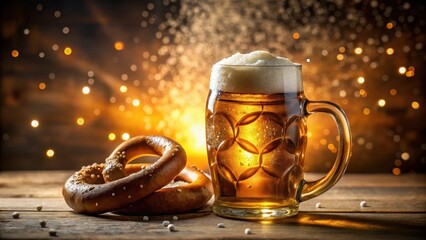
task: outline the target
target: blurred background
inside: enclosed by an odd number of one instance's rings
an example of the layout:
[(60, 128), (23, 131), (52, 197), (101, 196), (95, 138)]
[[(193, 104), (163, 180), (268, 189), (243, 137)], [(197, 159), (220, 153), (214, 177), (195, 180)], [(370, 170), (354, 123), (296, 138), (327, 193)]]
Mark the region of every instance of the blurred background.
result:
[[(346, 111), (353, 133), (353, 152), (348, 172), (385, 172), (396, 176), (407, 172), (426, 172), (426, 69), (426, 9), (422, 1), (397, 0), (393, 1), (334, 0), (322, 1), (229, 1), (159, 0), (155, 1), (1, 0), (1, 133), (1, 149), (0, 170), (31, 170), (76, 169), (94, 162), (102, 162), (119, 143), (135, 135), (164, 135), (179, 141), (186, 148), (189, 163), (207, 169), (205, 142), (204, 117), (210, 71), (212, 64), (236, 52), (244, 53), (260, 49), (284, 56), (302, 64), (305, 93), (310, 100), (327, 100), (337, 103)], [(331, 118), (324, 115), (315, 115), (308, 118), (309, 139), (305, 167), (307, 171), (318, 172), (326, 171), (332, 166), (337, 149), (337, 131)]]

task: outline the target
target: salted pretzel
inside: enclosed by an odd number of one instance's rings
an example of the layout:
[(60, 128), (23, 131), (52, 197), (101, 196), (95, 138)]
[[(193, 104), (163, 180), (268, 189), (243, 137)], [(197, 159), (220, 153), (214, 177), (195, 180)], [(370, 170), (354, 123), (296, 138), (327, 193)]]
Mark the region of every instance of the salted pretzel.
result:
[[(144, 198), (130, 205), (127, 207), (113, 212), (124, 215), (148, 215), (171, 214), (175, 214), (187, 212), (196, 209), (200, 208), (206, 204), (212, 196), (213, 192), (212, 188), (211, 181), (202, 171), (193, 166), (191, 167), (185, 167), (177, 176), (173, 181), (162, 188), (156, 191)], [(126, 166), (125, 170), (127, 174), (133, 173), (146, 166), (147, 165), (135, 164), (131, 164)]]
[[(139, 206), (135, 203), (165, 186), (174, 180), (184, 168), (186, 164), (186, 154), (182, 147), (176, 142), (168, 138), (159, 136), (139, 136), (130, 139), (120, 144), (106, 160), (105, 164), (95, 164), (83, 167), (82, 169), (71, 176), (65, 183), (62, 191), (65, 200), (68, 205), (77, 212), (89, 214), (97, 214), (124, 209), (122, 213), (129, 213), (126, 208), (134, 205)], [(126, 164), (143, 155), (157, 155), (161, 157), (158, 160), (149, 166), (143, 165), (144, 167), (139, 166), (139, 171), (131, 164)], [(191, 189), (199, 183), (198, 178), (186, 178), (190, 183), (185, 186), (180, 187), (181, 191), (186, 191), (185, 187)], [(208, 186), (203, 194), (196, 197), (211, 198), (211, 186)], [(156, 199), (158, 205), (161, 205), (162, 199)], [(207, 185), (211, 184), (209, 179)], [(181, 178), (185, 180), (185, 175)], [(191, 195), (191, 190), (187, 192)], [(175, 210), (179, 213), (179, 208)]]

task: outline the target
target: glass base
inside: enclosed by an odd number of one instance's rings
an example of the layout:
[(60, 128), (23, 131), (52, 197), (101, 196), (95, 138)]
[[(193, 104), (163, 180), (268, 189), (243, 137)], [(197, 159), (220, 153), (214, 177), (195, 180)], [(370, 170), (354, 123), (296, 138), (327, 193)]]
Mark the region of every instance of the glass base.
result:
[(250, 220), (270, 220), (279, 219), (296, 215), (298, 211), (298, 205), (274, 207), (269, 207), (265, 208), (259, 207), (250, 207), (230, 206), (226, 204), (215, 202), (213, 205), (213, 212), (218, 215), (224, 217), (241, 219)]

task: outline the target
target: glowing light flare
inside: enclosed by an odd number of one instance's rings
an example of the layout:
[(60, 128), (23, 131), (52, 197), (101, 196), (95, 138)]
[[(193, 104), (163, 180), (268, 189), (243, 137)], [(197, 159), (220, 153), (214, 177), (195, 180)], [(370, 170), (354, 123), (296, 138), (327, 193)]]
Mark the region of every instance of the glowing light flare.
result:
[(38, 84), (38, 88), (41, 90), (45, 90), (46, 88), (46, 84), (43, 82), (42, 82)]
[(80, 117), (76, 119), (76, 121), (77, 125), (81, 126), (84, 125), (85, 122), (84, 118)]
[(405, 74), (407, 78), (408, 77), (414, 77), (415, 73), (415, 69), (414, 66), (409, 66)]
[(403, 152), (401, 155), (401, 159), (405, 161), (408, 161), (410, 158), (410, 154), (407, 152)]
[(294, 38), (292, 39), (298, 40), (300, 38), (300, 34), (298, 32), (294, 32), (292, 36)]
[(392, 173), (396, 176), (400, 175), (401, 173), (401, 172), (400, 168), (395, 167), (395, 168), (392, 169)]
[(31, 122), (31, 126), (34, 128), (37, 128), (39, 125), (39, 121), (35, 119), (34, 118)]
[(190, 133), (191, 137), (189, 138), (193, 139), (193, 147), (192, 151), (197, 151), (195, 152), (204, 151), (205, 147), (205, 140), (206, 138), (204, 124), (198, 123), (194, 123), (190, 129)]
[(130, 138), (130, 134), (128, 133), (123, 133), (121, 136), (122, 140), (126, 141), (127, 140)]
[(397, 90), (395, 89), (390, 89), (389, 94), (393, 96), (397, 95)]
[(69, 56), (70, 55), (72, 54), (72, 49), (69, 47), (65, 47), (63, 51), (65, 55)]
[(401, 66), (398, 70), (398, 71), (401, 75), (406, 73), (407, 70), (406, 67)]
[(419, 102), (415, 101), (414, 100), (411, 104), (411, 107), (416, 110), (420, 108), (420, 106)]
[(121, 86), (120, 87), (120, 92), (124, 93), (127, 92), (128, 88), (124, 85), (123, 85)]
[(384, 107), (386, 105), (386, 101), (383, 99), (379, 99), (377, 103), (379, 107)]
[(84, 86), (82, 89), (82, 93), (86, 95), (90, 93), (91, 90), (89, 86)]
[(52, 149), (48, 149), (46, 152), (46, 156), (50, 158), (51, 158), (55, 155), (55, 151)]
[(344, 59), (344, 55), (342, 54), (338, 54), (336, 57), (337, 60), (342, 61)]
[(108, 134), (108, 138), (110, 141), (114, 141), (116, 138), (116, 134), (112, 133), (110, 133)]
[(394, 49), (392, 48), (387, 48), (386, 51), (387, 56), (388, 55), (392, 55), (394, 53)]
[(394, 26), (395, 25), (391, 22), (388, 22), (386, 25), (387, 30), (388, 29), (392, 29)]
[(362, 97), (367, 97), (367, 95), (368, 95), (366, 90), (365, 89), (361, 89), (360, 88), (359, 93)]
[(358, 47), (354, 49), (354, 53), (358, 55), (360, 55), (363, 51), (364, 50), (360, 47)]
[(139, 99), (135, 99), (132, 101), (132, 105), (136, 107), (138, 107), (140, 104), (140, 100)]
[(17, 58), (19, 55), (19, 51), (17, 50), (12, 50), (11, 52), (11, 56), (15, 58)]
[(363, 84), (365, 82), (365, 78), (361, 76), (362, 77), (358, 77), (357, 80), (357, 81), (359, 84)]
[(414, 77), (415, 74), (413, 73), (415, 72), (410, 70), (405, 73), (406, 77)]
[(124, 43), (120, 41), (118, 41), (114, 43), (114, 46), (115, 50), (120, 51), (124, 49)]

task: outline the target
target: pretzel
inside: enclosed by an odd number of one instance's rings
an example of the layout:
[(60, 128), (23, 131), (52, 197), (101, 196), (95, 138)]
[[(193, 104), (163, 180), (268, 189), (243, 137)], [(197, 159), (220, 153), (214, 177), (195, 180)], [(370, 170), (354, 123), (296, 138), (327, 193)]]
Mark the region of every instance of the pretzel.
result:
[[(88, 166), (82, 167), (82, 169), (71, 176), (65, 183), (62, 191), (65, 200), (68, 205), (77, 212), (89, 214), (98, 214), (118, 210), (140, 200), (171, 182), (182, 170), (186, 164), (186, 154), (182, 147), (176, 142), (166, 137), (154, 136), (139, 136), (130, 139), (119, 145), (107, 159), (105, 164), (95, 164)], [(145, 168), (128, 175), (126, 173), (126, 164), (131, 161), (139, 157), (148, 154), (157, 155), (161, 157), (151, 165)]]
[[(127, 207), (113, 212), (124, 215), (149, 215), (172, 214), (176, 214), (191, 211), (191, 210), (200, 208), (206, 204), (213, 195), (211, 180), (200, 170), (199, 170), (194, 166), (190, 167), (185, 167), (174, 180), (174, 181), (144, 198), (130, 205)], [(127, 174), (131, 174), (146, 166), (147, 165), (135, 164), (131, 164), (126, 166), (125, 170)]]

